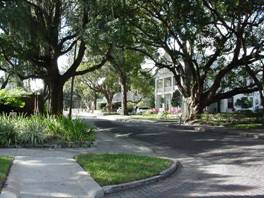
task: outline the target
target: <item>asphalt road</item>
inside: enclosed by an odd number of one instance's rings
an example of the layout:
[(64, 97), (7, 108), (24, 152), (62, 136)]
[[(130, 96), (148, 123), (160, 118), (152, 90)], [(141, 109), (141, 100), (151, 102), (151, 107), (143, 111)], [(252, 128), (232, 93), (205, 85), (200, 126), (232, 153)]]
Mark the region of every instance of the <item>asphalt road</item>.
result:
[(187, 127), (180, 127), (172, 124), (141, 122), (122, 122), (103, 120), (94, 120), (94, 123), (100, 128), (113, 134), (118, 138), (126, 139), (129, 141), (135, 141), (138, 145), (143, 144), (148, 146), (154, 150), (158, 155), (171, 157), (179, 160), (184, 167), (179, 171), (169, 178), (157, 183), (134, 189), (124, 191), (105, 196), (109, 198), (166, 198), (198, 198), (202, 197), (207, 198), (236, 198), (241, 197), (260, 198), (264, 198), (264, 141), (255, 139), (228, 134), (228, 132), (197, 132)]

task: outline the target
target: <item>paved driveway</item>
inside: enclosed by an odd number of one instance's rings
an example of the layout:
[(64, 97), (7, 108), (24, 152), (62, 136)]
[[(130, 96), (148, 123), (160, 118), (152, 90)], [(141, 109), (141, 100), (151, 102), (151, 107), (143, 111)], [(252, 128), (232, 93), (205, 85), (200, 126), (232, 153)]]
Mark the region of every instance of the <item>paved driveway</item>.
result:
[(145, 122), (121, 122), (98, 120), (94, 120), (95, 124), (106, 131), (113, 132), (116, 138), (125, 139), (150, 146), (157, 154), (171, 157), (179, 159), (183, 163), (183, 168), (177, 173), (171, 177), (158, 183), (152, 184), (145, 187), (125, 191), (106, 196), (109, 198), (141, 198), (145, 197), (158, 198), (202, 198), (222, 198), (226, 197), (231, 198), (245, 197), (258, 198), (264, 198), (264, 141), (237, 136), (226, 133), (202, 132), (196, 132), (188, 128), (162, 124), (157, 124)]

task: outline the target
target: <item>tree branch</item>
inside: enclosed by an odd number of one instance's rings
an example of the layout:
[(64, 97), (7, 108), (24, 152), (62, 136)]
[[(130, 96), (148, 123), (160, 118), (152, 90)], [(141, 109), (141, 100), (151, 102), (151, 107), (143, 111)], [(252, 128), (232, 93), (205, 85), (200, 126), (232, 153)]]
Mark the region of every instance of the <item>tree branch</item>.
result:
[(86, 74), (87, 73), (92, 72), (96, 70), (101, 68), (107, 61), (107, 58), (105, 58), (98, 64), (94, 65), (91, 67), (87, 69), (80, 71), (76, 71), (74, 74), (75, 76), (80, 75)]
[(255, 92), (259, 90), (259, 88), (257, 87), (255, 87), (251, 85), (249, 86), (240, 88), (236, 88), (230, 91), (223, 93), (222, 93), (215, 95), (215, 96), (211, 101), (210, 99), (210, 103), (213, 103), (218, 101), (222, 99), (226, 99), (234, 96), (240, 94), (246, 94)]

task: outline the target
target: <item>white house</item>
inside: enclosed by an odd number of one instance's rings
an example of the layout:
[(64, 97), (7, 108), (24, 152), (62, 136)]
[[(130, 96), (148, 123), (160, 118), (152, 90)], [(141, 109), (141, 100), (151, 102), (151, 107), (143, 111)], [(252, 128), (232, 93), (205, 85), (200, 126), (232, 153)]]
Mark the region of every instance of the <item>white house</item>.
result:
[[(163, 68), (158, 71), (155, 77), (155, 107), (160, 109), (161, 110), (167, 110), (171, 109), (171, 102), (173, 93), (177, 90), (177, 87), (172, 72), (165, 68)], [(259, 92), (255, 92), (250, 94), (244, 95), (246, 94), (240, 94), (228, 99), (224, 99), (218, 102), (207, 107), (207, 111), (212, 112), (232, 112), (233, 110), (238, 111), (238, 110), (242, 110), (240, 106), (236, 106), (236, 101), (241, 98), (243, 97), (247, 97), (248, 99), (252, 101), (252, 107), (247, 109), (254, 111), (257, 109), (262, 107), (260, 104), (260, 97)]]

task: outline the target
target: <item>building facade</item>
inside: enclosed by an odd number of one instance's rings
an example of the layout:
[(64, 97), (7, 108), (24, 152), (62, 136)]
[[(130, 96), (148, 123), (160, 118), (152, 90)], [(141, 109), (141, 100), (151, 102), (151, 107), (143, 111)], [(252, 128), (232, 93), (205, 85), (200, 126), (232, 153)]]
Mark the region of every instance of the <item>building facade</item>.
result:
[[(174, 78), (172, 72), (165, 68), (163, 68), (158, 71), (155, 77), (155, 107), (159, 109), (161, 110), (159, 111), (170, 110), (172, 107), (171, 102), (173, 94), (177, 89), (177, 86)], [(211, 112), (230, 112), (242, 110), (248, 110), (255, 111), (258, 109), (263, 108), (260, 103), (261, 103), (259, 92), (253, 92), (255, 93), (247, 94), (248, 95), (243, 94), (239, 94), (231, 98), (221, 100), (217, 103), (215, 103), (211, 105), (206, 108), (206, 111)], [(252, 103), (252, 106), (248, 108), (241, 108), (243, 107), (237, 105), (237, 101), (242, 98), (246, 98), (245, 97)]]

